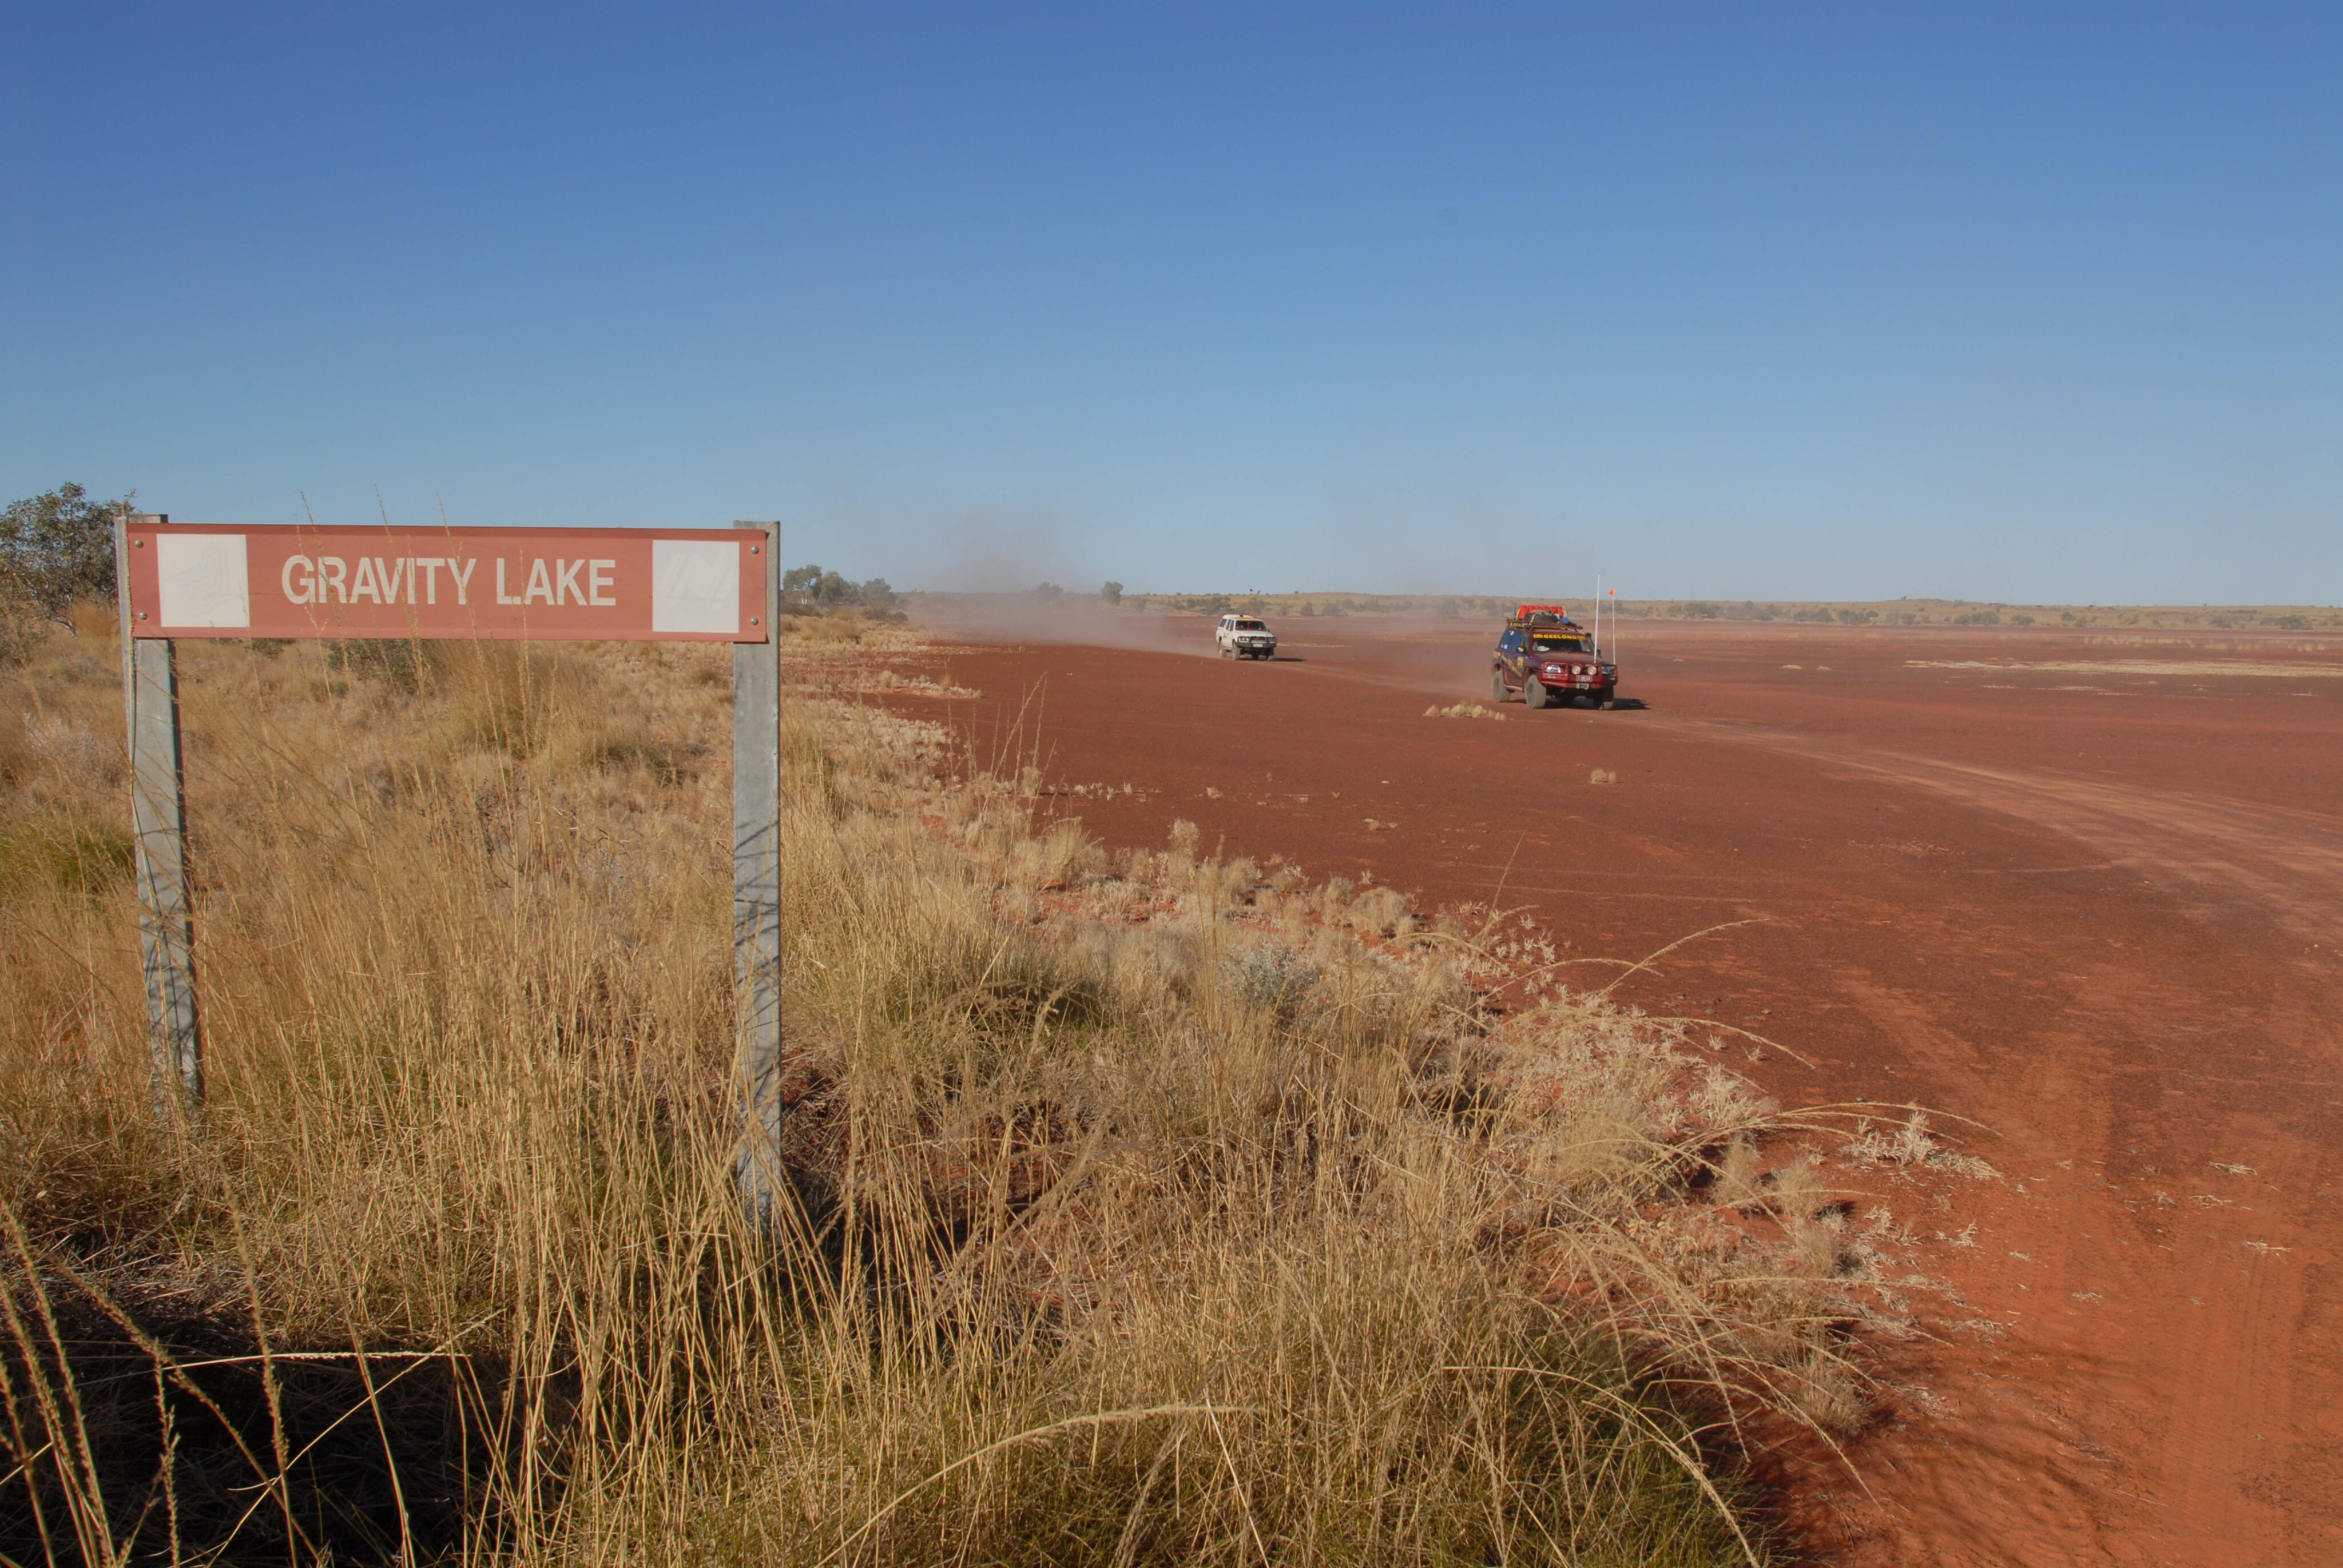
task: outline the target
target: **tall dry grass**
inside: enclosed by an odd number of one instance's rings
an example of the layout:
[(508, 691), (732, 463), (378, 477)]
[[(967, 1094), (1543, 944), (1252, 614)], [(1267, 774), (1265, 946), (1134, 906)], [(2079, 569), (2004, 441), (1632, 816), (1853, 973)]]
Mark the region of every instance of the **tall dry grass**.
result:
[(0, 1549), (20, 1562), (398, 1561), (1100, 1563), (1708, 1563), (1769, 1557), (1734, 1463), (1752, 1420), (1842, 1429), (1862, 1418), (1838, 1292), (1850, 1255), (1765, 1196), (1748, 1152), (1776, 1121), (1749, 1089), (1653, 1026), (1580, 993), (1495, 1020), (1478, 1000), (1508, 964), (1473, 928), (1423, 923), (1394, 897), (1199, 856), (1192, 829), (1113, 865), (1074, 825), (1038, 823), (1018, 759), (969, 759), (938, 729), (831, 699), (799, 703), (784, 718), (789, 1206), (770, 1232), (750, 1228), (735, 1197), (724, 650), (181, 647), (209, 1100), (194, 1121), (158, 1127), (148, 1112), (113, 650), (96, 628), (0, 676)]

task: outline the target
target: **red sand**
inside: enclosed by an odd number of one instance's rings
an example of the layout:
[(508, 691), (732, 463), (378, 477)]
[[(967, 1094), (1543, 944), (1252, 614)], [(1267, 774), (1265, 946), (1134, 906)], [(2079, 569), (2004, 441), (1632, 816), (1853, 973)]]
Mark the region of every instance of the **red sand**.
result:
[[(1813, 1060), (1811, 1070), (1772, 1051), (1741, 1065), (1787, 1102), (1916, 1101), (1986, 1123), (1969, 1143), (2004, 1179), (1870, 1184), (1924, 1240), (1912, 1262), (1958, 1293), (1914, 1298), (1933, 1342), (1899, 1353), (1888, 1413), (1854, 1449), (1869, 1499), (1842, 1471), (1810, 1473), (1795, 1493), (1793, 1526), (1817, 1558), (1845, 1563), (2258, 1564), (2343, 1561), (2343, 1410), (2337, 1405), (2338, 1149), (2343, 1080), (2343, 639), (2208, 635), (2124, 647), (2082, 632), (1629, 625), (1622, 690), (1644, 710), (1505, 710), (1506, 723), (1425, 718), (1427, 703), (1486, 698), (1488, 624), (1289, 619), (1280, 663), (1238, 664), (1145, 649), (1031, 645), (954, 653), (948, 673), (981, 700), (901, 705), (966, 727), (980, 749), (1033, 750), (1052, 784), (1137, 784), (1144, 798), (1057, 801), (1110, 844), (1161, 844), (1175, 817), (1200, 823), (1207, 846), (1396, 884), (1426, 907), (1499, 894), (1590, 954), (1637, 958), (1710, 924), (1759, 920), (1684, 947), (1619, 993), (1652, 1011), (1745, 1022)], [(2214, 658), (2305, 668), (2293, 676), (2006, 668), (2004, 665)]]

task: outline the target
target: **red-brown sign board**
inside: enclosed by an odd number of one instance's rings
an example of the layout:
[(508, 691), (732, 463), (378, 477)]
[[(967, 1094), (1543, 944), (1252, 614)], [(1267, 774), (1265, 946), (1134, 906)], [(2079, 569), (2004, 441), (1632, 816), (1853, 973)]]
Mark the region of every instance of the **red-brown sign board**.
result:
[(128, 587), (134, 638), (499, 638), (765, 642), (767, 536), (762, 530), (441, 528), (432, 529), (132, 524), (128, 531)]

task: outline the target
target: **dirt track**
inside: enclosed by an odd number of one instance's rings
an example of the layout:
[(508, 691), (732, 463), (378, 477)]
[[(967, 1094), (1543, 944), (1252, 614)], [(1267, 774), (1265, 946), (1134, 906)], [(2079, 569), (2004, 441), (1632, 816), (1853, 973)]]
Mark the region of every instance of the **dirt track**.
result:
[[(984, 749), (1033, 748), (1051, 782), (1139, 786), (1139, 797), (1059, 801), (1111, 844), (1159, 844), (1175, 817), (1234, 851), (1396, 884), (1427, 906), (1502, 897), (1534, 912), (1583, 954), (1637, 958), (1705, 926), (1755, 920), (1681, 949), (1620, 992), (1650, 1010), (1745, 1023), (1796, 1050), (1742, 1064), (1787, 1101), (1921, 1101), (1988, 1124), (1970, 1146), (2004, 1173), (2001, 1181), (1875, 1188), (1924, 1241), (1914, 1261), (1956, 1294), (1918, 1299), (1935, 1335), (1890, 1381), (1916, 1386), (1856, 1451), (1872, 1501), (1841, 1475), (1809, 1479), (1795, 1524), (1820, 1556), (1857, 1563), (2255, 1564), (2343, 1561), (2343, 1416), (2335, 1272), (2343, 1206), (2343, 639), (2246, 638), (2127, 647), (2060, 632), (1630, 625), (1623, 689), (1643, 710), (1506, 710), (1506, 723), (1424, 717), (1427, 703), (1486, 698), (1488, 628), (1477, 622), (1289, 621), (1282, 662), (1247, 666), (1161, 651), (1033, 644), (954, 654), (949, 674), (981, 700), (904, 706), (950, 715)], [(2219, 659), (2225, 673), (2197, 678), (2171, 666)], [(1202, 622), (1173, 632), (1210, 647)]]

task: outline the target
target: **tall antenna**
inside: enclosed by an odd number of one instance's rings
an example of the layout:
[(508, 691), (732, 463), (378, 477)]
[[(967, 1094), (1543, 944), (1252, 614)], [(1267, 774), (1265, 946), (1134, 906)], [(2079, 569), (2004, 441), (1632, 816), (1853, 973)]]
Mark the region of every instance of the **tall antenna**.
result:
[(1602, 595), (1601, 578), (1598, 573), (1596, 594), (1594, 599), (1593, 643), (1594, 647), (1594, 657), (1599, 659), (1601, 655), (1600, 635), (1601, 626)]

